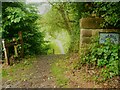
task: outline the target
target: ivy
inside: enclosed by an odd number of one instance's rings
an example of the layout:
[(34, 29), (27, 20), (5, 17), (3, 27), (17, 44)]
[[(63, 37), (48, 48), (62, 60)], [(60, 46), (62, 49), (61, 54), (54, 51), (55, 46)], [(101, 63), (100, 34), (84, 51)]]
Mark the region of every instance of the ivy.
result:
[(102, 68), (101, 73), (100, 77), (101, 76), (103, 76), (104, 81), (105, 80), (109, 78), (111, 78), (115, 76), (118, 76), (119, 74), (119, 70), (118, 65), (120, 64), (118, 64), (120, 59), (119, 58), (119, 54), (120, 46), (117, 44), (113, 44), (109, 41), (111, 40), (107, 40), (107, 41), (106, 43), (101, 45), (102, 44), (94, 43), (94, 47), (92, 44), (91, 48), (90, 46), (86, 54), (84, 54), (81, 58), (81, 64), (87, 64), (93, 67), (94, 66), (97, 68)]

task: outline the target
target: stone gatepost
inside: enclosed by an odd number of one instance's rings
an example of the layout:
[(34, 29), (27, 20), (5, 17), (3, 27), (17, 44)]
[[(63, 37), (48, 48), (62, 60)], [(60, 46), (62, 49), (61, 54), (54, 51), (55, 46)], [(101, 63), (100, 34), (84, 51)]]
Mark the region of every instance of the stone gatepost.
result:
[(85, 53), (85, 52), (89, 46), (90, 45), (92, 45), (92, 39), (100, 36), (98, 35), (101, 33), (118, 33), (119, 35), (119, 44), (120, 42), (120, 29), (101, 29), (100, 25), (104, 20), (101, 18), (83, 18), (81, 19), (80, 20), (80, 55), (81, 53)]

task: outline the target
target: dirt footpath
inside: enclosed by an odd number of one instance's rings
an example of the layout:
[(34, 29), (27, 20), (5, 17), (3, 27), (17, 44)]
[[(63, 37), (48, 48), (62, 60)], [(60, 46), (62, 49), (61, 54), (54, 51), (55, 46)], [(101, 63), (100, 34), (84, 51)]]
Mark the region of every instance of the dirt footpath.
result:
[[(58, 86), (56, 85), (54, 77), (51, 74), (50, 68), (51, 62), (52, 64), (55, 60), (59, 59), (64, 58), (64, 55), (51, 55), (47, 56), (37, 56), (37, 61), (36, 59), (33, 63), (33, 67), (35, 67), (26, 71), (23, 70), (24, 74), (24, 75), (20, 76), (19, 75), (19, 74), (23, 72), (21, 70), (17, 70), (16, 75), (15, 73), (16, 77), (18, 75), (18, 79), (13, 80), (15, 81), (8, 80), (3, 78), (2, 83), (3, 88), (57, 88)], [(25, 78), (24, 80), (20, 80), (21, 77), (22, 79), (22, 76), (26, 77)]]

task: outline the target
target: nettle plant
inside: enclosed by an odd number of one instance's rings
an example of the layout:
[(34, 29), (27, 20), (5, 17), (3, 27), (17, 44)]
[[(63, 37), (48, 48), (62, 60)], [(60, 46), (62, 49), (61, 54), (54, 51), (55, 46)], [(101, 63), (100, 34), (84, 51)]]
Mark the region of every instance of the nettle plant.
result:
[(101, 75), (105, 81), (107, 78), (112, 78), (114, 76), (118, 76), (119, 74), (119, 65), (120, 57), (119, 59), (120, 48), (119, 44), (117, 44), (111, 43), (110, 39), (107, 39), (105, 43), (104, 44), (100, 44), (97, 42), (91, 45), (88, 50), (84, 56), (82, 56), (81, 61), (82, 59), (81, 63), (84, 64), (86, 64), (91, 67), (88, 68), (95, 66), (97, 68), (102, 68), (101, 71)]

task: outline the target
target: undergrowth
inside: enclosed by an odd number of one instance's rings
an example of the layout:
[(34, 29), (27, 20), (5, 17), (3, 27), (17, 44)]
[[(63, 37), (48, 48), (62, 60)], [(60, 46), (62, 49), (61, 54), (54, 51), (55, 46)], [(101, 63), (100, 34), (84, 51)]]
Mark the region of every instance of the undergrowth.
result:
[(78, 62), (78, 60), (76, 58), (77, 54), (76, 56), (74, 55), (69, 55), (65, 57), (64, 58), (63, 60), (59, 59), (61, 60), (56, 60), (52, 65), (51, 70), (53, 75), (55, 76), (56, 80), (58, 86), (64, 88), (68, 88), (69, 86), (70, 79), (68, 78), (71, 76), (68, 76), (68, 73), (73, 74), (72, 71), (73, 73), (74, 68)]
[(89, 69), (92, 68), (100, 70), (100, 71), (97, 72), (96, 74), (97, 74), (95, 78), (95, 80), (103, 81), (107, 81), (106, 80), (116, 76), (119, 76), (119, 62), (120, 58), (119, 60), (120, 46), (117, 44), (115, 44), (111, 43), (109, 39), (108, 38), (104, 44), (99, 44), (98, 42), (93, 44), (93, 42), (91, 46), (90, 45), (86, 53), (81, 55), (81, 58), (79, 64), (78, 62), (78, 67), (82, 67), (83, 65), (87, 65), (88, 70)]
[(64, 72), (68, 69), (65, 67), (67, 65), (63, 65), (66, 63), (62, 61), (64, 60), (59, 60), (57, 61), (52, 64), (51, 71), (54, 76), (55, 76), (56, 80), (58, 86), (62, 87), (66, 87), (68, 80), (65, 76)]
[(62, 87), (66, 87), (65, 86), (68, 80), (64, 77), (64, 75), (63, 71), (64, 73), (63, 69), (62, 69), (59, 67), (52, 66), (54, 67), (52, 67), (52, 71), (53, 75), (57, 78), (56, 79), (58, 86)]
[[(22, 75), (23, 77), (27, 70), (31, 69), (29, 68), (33, 68), (32, 65), (33, 65), (33, 61), (36, 60), (35, 56), (28, 56), (30, 57), (26, 57), (18, 63), (15, 64), (11, 66), (4, 66), (2, 69), (2, 78), (9, 80), (14, 81), (14, 80), (19, 78), (21, 80), (26, 78), (22, 77), (24, 78), (21, 77)], [(17, 72), (19, 72), (19, 76), (18, 73)]]

